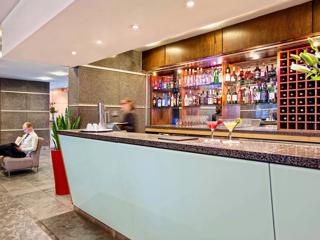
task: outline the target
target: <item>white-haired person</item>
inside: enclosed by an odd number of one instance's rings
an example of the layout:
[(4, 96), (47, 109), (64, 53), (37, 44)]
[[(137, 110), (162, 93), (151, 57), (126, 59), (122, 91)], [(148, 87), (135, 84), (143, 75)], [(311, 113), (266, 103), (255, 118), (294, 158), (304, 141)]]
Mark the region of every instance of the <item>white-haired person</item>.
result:
[(27, 156), (31, 154), (31, 152), (36, 151), (38, 143), (38, 136), (34, 131), (31, 123), (29, 122), (25, 122), (22, 127), (25, 134), (22, 137), (18, 137), (14, 143), (2, 144), (0, 146), (0, 155), (4, 156), (8, 156), (16, 158), (22, 158)]

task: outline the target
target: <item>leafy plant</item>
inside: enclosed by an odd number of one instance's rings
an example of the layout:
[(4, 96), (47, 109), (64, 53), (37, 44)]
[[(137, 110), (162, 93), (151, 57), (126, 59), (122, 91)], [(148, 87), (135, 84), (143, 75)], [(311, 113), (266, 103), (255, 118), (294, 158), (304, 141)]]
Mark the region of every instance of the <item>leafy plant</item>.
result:
[(320, 55), (318, 47), (319, 46), (319, 42), (311, 38), (308, 38), (308, 41), (311, 47), (315, 52), (315, 54), (309, 53), (306, 50), (298, 55), (294, 54), (290, 54), (291, 58), (297, 61), (301, 61), (305, 64), (304, 65), (298, 64), (293, 64), (291, 65), (291, 69), (301, 73), (305, 73), (307, 78), (311, 77), (311, 80), (320, 80), (320, 63), (319, 59)]
[(67, 108), (65, 111), (65, 115), (59, 115), (56, 119), (52, 124), (52, 129), (51, 127), (52, 132), (51, 134), (54, 145), (55, 146), (54, 149), (59, 150), (61, 149), (60, 142), (58, 135), (58, 131), (60, 130), (64, 130), (79, 129), (80, 127), (80, 116), (75, 117), (77, 118), (72, 118), (72, 114), (70, 110)]

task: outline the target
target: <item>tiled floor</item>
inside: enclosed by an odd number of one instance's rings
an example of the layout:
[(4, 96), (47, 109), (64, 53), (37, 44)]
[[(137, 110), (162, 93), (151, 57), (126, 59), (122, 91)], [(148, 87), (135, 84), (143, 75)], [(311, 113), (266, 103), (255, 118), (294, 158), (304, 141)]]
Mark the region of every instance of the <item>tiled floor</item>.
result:
[(0, 239), (3, 240), (39, 240), (48, 239), (71, 240), (75, 239), (79, 240), (112, 239), (105, 232), (95, 225), (75, 213), (69, 196), (56, 196), (54, 190), (54, 182), (51, 163), (50, 150), (43, 150), (41, 154), (40, 167), (38, 173), (27, 171), (14, 174), (9, 178), (1, 172), (0, 175)]

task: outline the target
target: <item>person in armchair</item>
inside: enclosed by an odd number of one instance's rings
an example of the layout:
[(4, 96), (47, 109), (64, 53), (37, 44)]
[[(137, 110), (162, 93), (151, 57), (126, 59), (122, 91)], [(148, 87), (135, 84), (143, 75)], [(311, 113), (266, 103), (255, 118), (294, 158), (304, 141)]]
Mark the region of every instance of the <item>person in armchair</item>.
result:
[(0, 155), (3, 156), (8, 156), (16, 158), (22, 158), (28, 156), (34, 151), (36, 151), (38, 143), (38, 136), (34, 131), (31, 123), (29, 122), (25, 122), (22, 127), (25, 134), (21, 137), (18, 137), (14, 143), (2, 144), (0, 146)]

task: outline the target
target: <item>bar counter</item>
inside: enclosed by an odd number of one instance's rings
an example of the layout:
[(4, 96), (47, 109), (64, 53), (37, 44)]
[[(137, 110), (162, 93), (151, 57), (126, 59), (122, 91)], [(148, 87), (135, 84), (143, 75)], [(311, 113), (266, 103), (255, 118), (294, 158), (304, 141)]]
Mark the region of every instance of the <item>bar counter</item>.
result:
[(260, 140), (238, 139), (235, 141), (238, 143), (224, 143), (226, 139), (218, 139), (221, 141), (212, 143), (209, 138), (199, 138), (196, 140), (180, 141), (160, 140), (159, 135), (136, 133), (117, 132), (103, 133), (86, 133), (75, 131), (66, 131), (59, 133), (63, 135), (113, 142), (165, 149), (188, 152), (209, 155), (248, 160), (293, 166), (303, 167), (316, 169), (320, 169), (320, 145), (314, 144), (306, 144), (286, 142), (277, 142)]
[(60, 131), (59, 135), (69, 184), (74, 205), (82, 211), (132, 240), (175, 240), (179, 239), (190, 240), (210, 240), (215, 239), (234, 240), (287, 240), (316, 239), (319, 235), (320, 215), (320, 191), (319, 187), (320, 177), (320, 145), (252, 140), (244, 140), (231, 144), (206, 142), (204, 138), (180, 142), (158, 139), (159, 135), (149, 134), (117, 132), (103, 133), (83, 133), (76, 131)]
[[(238, 138), (253, 139), (267, 140), (286, 141), (301, 142), (312, 143), (320, 143), (320, 134), (316, 132), (311, 131), (307, 132), (299, 131), (301, 132), (291, 131), (281, 131), (277, 130), (277, 126), (273, 125), (265, 125), (258, 127), (238, 128), (233, 131), (233, 136)], [(154, 125), (150, 126), (145, 126), (145, 133), (168, 134), (176, 134), (183, 135), (198, 136), (202, 137), (211, 135), (211, 131), (205, 126), (191, 126), (183, 127), (172, 125)], [(223, 127), (219, 127), (214, 131), (214, 136), (220, 137), (224, 137), (228, 136), (228, 130)]]

